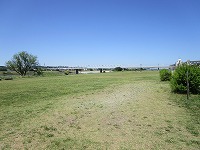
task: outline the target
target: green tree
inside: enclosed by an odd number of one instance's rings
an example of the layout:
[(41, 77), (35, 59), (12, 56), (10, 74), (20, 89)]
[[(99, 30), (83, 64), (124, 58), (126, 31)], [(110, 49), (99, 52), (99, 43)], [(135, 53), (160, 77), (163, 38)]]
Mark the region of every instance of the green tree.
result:
[(11, 70), (16, 71), (19, 75), (24, 76), (26, 75), (28, 71), (32, 69), (36, 66), (38, 65), (37, 56), (34, 56), (30, 54), (25, 51), (23, 51), (18, 53), (13, 56), (12, 60), (11, 60), (7, 62), (6, 63), (7, 68), (9, 68)]

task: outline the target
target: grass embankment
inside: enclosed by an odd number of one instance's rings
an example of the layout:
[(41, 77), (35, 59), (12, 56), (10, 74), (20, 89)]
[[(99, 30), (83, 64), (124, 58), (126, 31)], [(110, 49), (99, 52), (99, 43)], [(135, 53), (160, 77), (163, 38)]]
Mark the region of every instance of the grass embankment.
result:
[(187, 131), (187, 123), (192, 121), (191, 116), (182, 107), (178, 107), (172, 100), (177, 96), (170, 93), (169, 83), (160, 83), (158, 72), (128, 72), (84, 75), (58, 76), (31, 78), (18, 78), (12, 81), (0, 81), (0, 149), (199, 149), (199, 135)]

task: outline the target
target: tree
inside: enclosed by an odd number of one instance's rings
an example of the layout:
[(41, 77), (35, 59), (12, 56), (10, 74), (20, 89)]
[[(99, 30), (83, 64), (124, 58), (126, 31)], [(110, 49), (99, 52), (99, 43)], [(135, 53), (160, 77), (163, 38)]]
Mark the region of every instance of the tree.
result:
[(7, 69), (8, 67), (11, 71), (12, 70), (16, 71), (19, 75), (24, 76), (26, 75), (28, 71), (32, 69), (36, 66), (38, 65), (37, 56), (32, 56), (34, 55), (29, 54), (25, 51), (23, 51), (18, 53), (13, 56), (12, 60), (11, 60), (7, 62), (6, 63)]

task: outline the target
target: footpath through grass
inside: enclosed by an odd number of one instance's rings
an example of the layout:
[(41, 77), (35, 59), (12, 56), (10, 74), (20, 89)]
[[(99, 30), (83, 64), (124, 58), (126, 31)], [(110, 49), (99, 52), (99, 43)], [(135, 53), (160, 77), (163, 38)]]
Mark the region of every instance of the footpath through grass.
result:
[(170, 89), (168, 83), (159, 81), (159, 74), (155, 71), (146, 71), (142, 72), (129, 72), (81, 75), (41, 77), (35, 78), (21, 78), (10, 81), (0, 81), (0, 149), (198, 149), (199, 145), (198, 122), (195, 122), (194, 134), (189, 131), (187, 123), (192, 120), (191, 116), (183, 107), (179, 107), (173, 100), (176, 96), (170, 93)]

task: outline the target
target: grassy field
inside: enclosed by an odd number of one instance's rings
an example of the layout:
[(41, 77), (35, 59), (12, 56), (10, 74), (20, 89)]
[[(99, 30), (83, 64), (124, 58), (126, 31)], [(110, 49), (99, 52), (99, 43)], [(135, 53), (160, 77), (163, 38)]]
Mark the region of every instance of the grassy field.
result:
[[(188, 110), (184, 104), (180, 104), (179, 100), (184, 99), (185, 95), (175, 95), (170, 92), (169, 82), (159, 82), (159, 73), (156, 71), (146, 71), (142, 72), (119, 72), (100, 74), (96, 74), (61, 76), (55, 76), (27, 78), (19, 78), (9, 81), (4, 80), (0, 82), (0, 149), (124, 149), (196, 149), (200, 148), (199, 130), (200, 126), (198, 114), (193, 116), (194, 113)], [(198, 96), (192, 96), (198, 99)]]

